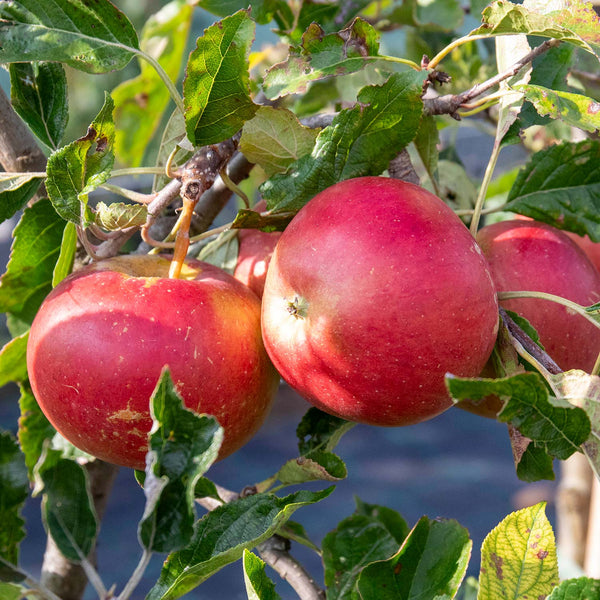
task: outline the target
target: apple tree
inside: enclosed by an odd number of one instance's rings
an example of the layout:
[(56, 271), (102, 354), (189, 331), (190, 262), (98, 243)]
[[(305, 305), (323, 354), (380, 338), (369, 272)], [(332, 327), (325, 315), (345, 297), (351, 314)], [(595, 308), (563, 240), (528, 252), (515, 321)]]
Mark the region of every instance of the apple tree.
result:
[[(600, 581), (587, 576), (560, 581), (554, 535), (542, 502), (506, 516), (484, 540), (478, 579), (465, 577), (473, 549), (468, 530), (455, 521), (424, 517), (411, 526), (394, 509), (358, 501), (355, 513), (331, 525), (319, 548), (291, 516), (317, 508), (349, 474), (335, 447), (357, 422), (380, 426), (416, 424), (456, 405), (507, 425), (518, 478), (528, 482), (555, 478), (554, 461), (579, 456), (596, 478), (600, 475), (598, 403), (600, 360), (600, 152), (600, 21), (594, 3), (584, 1), (332, 0), (170, 0), (154, 11), (106, 0), (1, 0), (0, 5), (0, 59), (10, 75), (10, 93), (0, 93), (0, 221), (15, 222), (10, 258), (0, 281), (0, 303), (11, 338), (0, 351), (0, 384), (19, 384), (19, 425), (0, 434), (0, 598), (81, 599), (87, 584), (101, 600), (133, 598), (154, 554), (165, 558), (148, 600), (181, 598), (231, 562), (241, 561), (248, 599), (278, 598), (267, 564), (303, 599), (600, 598)], [(281, 377), (313, 404), (297, 426), (298, 452), (258, 483), (241, 478), (235, 492), (212, 480), (210, 468), (259, 432)], [(119, 464), (129, 469), (146, 496), (138, 529), (141, 560), (128, 581), (116, 586), (93, 560), (98, 529)], [(18, 556), (26, 532), (21, 510), (31, 495), (42, 497), (42, 519), (48, 539), (41, 578), (25, 571)], [(480, 178), (470, 177), (452, 139), (472, 125), (494, 140)], [(311, 573), (293, 556), (296, 545), (304, 544), (321, 556), (323, 573)], [(496, 167), (503, 150), (518, 145), (527, 158), (520, 167), (504, 173)], [(77, 118), (83, 105), (94, 114), (84, 125)], [(201, 32), (195, 25), (198, 15), (209, 25)]]

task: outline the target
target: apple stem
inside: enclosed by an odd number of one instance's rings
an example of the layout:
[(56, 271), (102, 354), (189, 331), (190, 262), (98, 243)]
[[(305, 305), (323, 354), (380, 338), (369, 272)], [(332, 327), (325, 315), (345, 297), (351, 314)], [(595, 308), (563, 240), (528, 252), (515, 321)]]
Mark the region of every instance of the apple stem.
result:
[(195, 206), (198, 201), (184, 197), (182, 211), (178, 223), (174, 251), (169, 270), (169, 278), (179, 278), (183, 264), (187, 255), (190, 243), (190, 238), (189, 233)]
[(237, 149), (239, 134), (220, 144), (203, 147), (182, 168), (174, 169), (169, 165), (169, 173), (181, 180), (181, 190), (180, 194), (183, 202), (181, 213), (175, 226), (176, 234), (173, 258), (169, 271), (169, 278), (179, 278), (190, 244), (190, 229), (195, 208), (203, 193), (213, 185), (219, 173), (225, 169), (227, 164)]

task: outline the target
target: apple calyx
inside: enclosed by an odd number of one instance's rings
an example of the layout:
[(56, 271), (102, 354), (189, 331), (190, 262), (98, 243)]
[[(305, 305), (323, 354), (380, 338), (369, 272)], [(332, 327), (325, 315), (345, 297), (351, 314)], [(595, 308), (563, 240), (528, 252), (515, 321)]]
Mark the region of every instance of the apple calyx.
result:
[(295, 296), (293, 300), (286, 300), (287, 304), (287, 310), (290, 315), (297, 319), (303, 319), (307, 316), (308, 304), (305, 299)]

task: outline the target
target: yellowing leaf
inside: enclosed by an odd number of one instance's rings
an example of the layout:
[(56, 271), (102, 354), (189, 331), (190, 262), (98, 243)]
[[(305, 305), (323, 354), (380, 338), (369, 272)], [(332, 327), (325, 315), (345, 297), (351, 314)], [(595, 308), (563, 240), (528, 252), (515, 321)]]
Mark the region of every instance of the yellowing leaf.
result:
[(600, 23), (590, 3), (574, 0), (570, 2), (567, 8), (547, 14), (543, 14), (505, 0), (496, 0), (483, 10), (482, 26), (472, 31), (470, 35), (501, 35), (524, 34), (557, 39), (571, 43), (597, 56), (600, 43)]
[(477, 600), (497, 600), (501, 598), (509, 598), (513, 600), (525, 600), (535, 598), (545, 598), (558, 583), (558, 569), (554, 534), (545, 514), (546, 503), (542, 502), (534, 506), (517, 511), (509, 515), (495, 528), (485, 538), (482, 548), (481, 568), (479, 581), (480, 585)]
[(548, 115), (554, 119), (560, 119), (573, 126), (592, 132), (600, 129), (600, 103), (584, 95), (569, 92), (554, 90), (539, 85), (521, 85), (516, 88), (525, 94), (525, 98), (532, 103), (540, 115)]

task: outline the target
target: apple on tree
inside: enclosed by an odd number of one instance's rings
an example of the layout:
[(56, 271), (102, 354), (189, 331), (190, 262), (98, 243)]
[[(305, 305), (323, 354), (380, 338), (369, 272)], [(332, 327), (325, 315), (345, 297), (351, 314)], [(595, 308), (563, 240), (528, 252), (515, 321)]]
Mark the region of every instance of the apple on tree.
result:
[(565, 231), (566, 234), (577, 243), (577, 244), (585, 253), (594, 266), (600, 271), (600, 243), (594, 242), (586, 235), (582, 236), (574, 233)]
[(266, 349), (283, 378), (309, 401), (324, 411), (350, 420), (369, 424), (395, 426), (417, 423), (437, 415), (452, 405), (445, 386), (445, 375), (478, 376), (494, 347), (498, 324), (498, 308), (496, 294), (487, 263), (471, 234), (451, 209), (438, 198), (419, 186), (386, 177), (362, 177), (339, 182), (320, 193), (299, 211), (278, 240), (268, 271), (262, 303), (262, 327)]
[(238, 449), (256, 433), (269, 411), (280, 378), (265, 352), (260, 329), (260, 301), (249, 289), (217, 267), (194, 260), (185, 261), (180, 278), (168, 278), (169, 258), (151, 255), (128, 255), (93, 263), (63, 280), (45, 299), (32, 325), (27, 350), (27, 364), (33, 392), (43, 412), (59, 432), (75, 446), (106, 461), (139, 469), (144, 469), (148, 433), (152, 424), (149, 412), (149, 400), (165, 365), (169, 367), (172, 378), (187, 407), (197, 412), (214, 415), (224, 429), (224, 440), (218, 457), (222, 458)]
[[(238, 234), (239, 248), (237, 262), (233, 273), (234, 277), (252, 289), (258, 297), (262, 298), (267, 271), (274, 249), (282, 232), (266, 232), (256, 229), (239, 229)], [(254, 208), (255, 211), (261, 211), (266, 209), (266, 203), (261, 199)]]
[[(544, 292), (560, 296), (584, 306), (594, 304), (600, 300), (600, 274), (582, 250), (566, 233), (546, 224), (530, 220), (514, 219), (484, 226), (477, 234), (476, 238), (489, 263), (493, 279), (498, 291), (533, 291)], [(578, 369), (591, 372), (600, 351), (600, 330), (584, 318), (562, 305), (544, 299), (530, 298), (502, 300), (502, 306), (519, 314), (528, 320), (537, 331), (541, 342), (547, 352), (563, 370)]]

